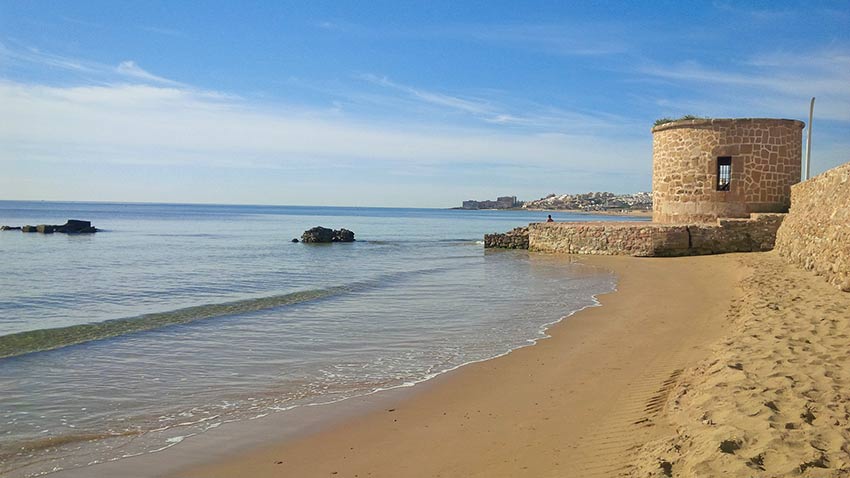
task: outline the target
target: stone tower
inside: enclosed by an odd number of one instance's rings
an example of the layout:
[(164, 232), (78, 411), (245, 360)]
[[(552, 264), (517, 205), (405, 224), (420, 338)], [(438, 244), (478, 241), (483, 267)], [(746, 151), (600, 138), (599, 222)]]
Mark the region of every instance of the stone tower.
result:
[(713, 222), (719, 218), (747, 217), (753, 212), (787, 212), (790, 204), (790, 186), (800, 181), (801, 169), (801, 148), (803, 121), (784, 119), (746, 118), (742, 119), (702, 119), (674, 121), (653, 127), (653, 221), (659, 223), (686, 223)]

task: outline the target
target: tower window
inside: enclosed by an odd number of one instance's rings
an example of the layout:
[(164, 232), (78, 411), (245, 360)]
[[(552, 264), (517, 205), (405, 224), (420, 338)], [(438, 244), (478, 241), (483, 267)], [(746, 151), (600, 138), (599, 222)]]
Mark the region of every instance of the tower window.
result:
[(731, 157), (717, 157), (717, 191), (730, 191), (731, 171)]

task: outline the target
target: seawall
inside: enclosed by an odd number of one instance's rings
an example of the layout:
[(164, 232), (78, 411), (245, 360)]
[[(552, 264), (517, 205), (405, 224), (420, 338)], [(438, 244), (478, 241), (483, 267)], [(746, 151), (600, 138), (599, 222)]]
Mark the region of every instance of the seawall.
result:
[(767, 251), (773, 248), (777, 230), (785, 214), (752, 214), (750, 218), (721, 219), (712, 224), (698, 224), (678, 225), (653, 223), (609, 222), (532, 223), (526, 228), (517, 228), (505, 234), (492, 234), (485, 236), (485, 248), (521, 248), (539, 252), (598, 255), (626, 255), (642, 257), (701, 255), (737, 252)]
[(793, 186), (791, 190), (791, 208), (777, 235), (776, 248), (780, 255), (793, 263), (824, 277), (827, 281), (845, 291), (850, 291), (850, 161), (811, 179)]
[(773, 248), (776, 231), (783, 220), (783, 214), (754, 214), (748, 219), (722, 219), (713, 224), (698, 224), (674, 225), (651, 223), (542, 223), (529, 225), (529, 249), (533, 251), (578, 254), (607, 255), (628, 255), (642, 257), (699, 255), (738, 252), (767, 251)]

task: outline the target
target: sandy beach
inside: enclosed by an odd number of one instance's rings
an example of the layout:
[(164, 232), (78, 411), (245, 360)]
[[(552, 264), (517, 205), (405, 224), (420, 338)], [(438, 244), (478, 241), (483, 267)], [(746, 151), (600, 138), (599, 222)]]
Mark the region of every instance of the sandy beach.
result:
[(601, 307), (588, 308), (550, 329), (552, 338), (497, 359), (471, 365), (435, 379), (396, 401), (382, 401), (380, 409), (342, 420), (297, 439), (277, 440), (272, 435), (263, 446), (225, 456), (213, 456), (205, 463), (175, 472), (174, 477), (291, 476), (388, 477), (535, 476), (613, 476), (630, 471), (630, 449), (675, 435), (675, 424), (667, 419), (665, 405), (680, 383), (682, 374), (708, 358), (735, 318), (729, 304), (741, 304), (739, 284), (753, 267), (741, 267), (742, 255), (719, 256), (663, 259), (641, 259), (621, 257), (584, 257), (580, 260), (615, 270), (618, 276), (619, 291), (600, 297)]
[[(813, 274), (788, 265), (775, 252), (740, 256), (740, 261), (754, 272), (741, 284), (742, 295), (733, 302), (729, 315), (730, 327), (724, 338), (713, 347), (709, 356), (680, 377), (665, 406), (664, 417), (677, 432), (641, 448), (635, 456), (636, 466), (630, 476), (785, 476), (850, 477), (850, 353), (847, 346), (850, 335), (850, 296)], [(668, 465), (671, 473), (663, 472)]]

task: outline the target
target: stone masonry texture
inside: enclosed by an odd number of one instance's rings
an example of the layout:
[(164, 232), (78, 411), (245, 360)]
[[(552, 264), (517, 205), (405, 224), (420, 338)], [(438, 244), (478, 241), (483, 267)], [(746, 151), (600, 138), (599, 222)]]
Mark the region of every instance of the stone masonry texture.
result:
[(850, 161), (811, 179), (792, 187), (791, 196), (792, 202), (789, 214), (777, 233), (776, 248), (780, 255), (797, 264), (822, 276), (828, 281), (845, 291), (850, 291)]
[(529, 249), (529, 236), (527, 227), (518, 227), (506, 233), (500, 233), (486, 234), (484, 238), (484, 248), (490, 248), (519, 249)]
[(749, 219), (720, 219), (714, 224), (697, 224), (683, 225), (648, 223), (616, 222), (533, 223), (526, 228), (517, 228), (505, 234), (490, 234), (485, 236), (485, 248), (502, 248), (525, 249), (540, 252), (599, 255), (628, 255), (641, 257), (694, 255), (736, 252), (767, 251), (773, 248), (776, 232), (785, 214), (753, 214)]
[[(681, 120), (653, 127), (653, 221), (657, 223), (677, 224), (713, 222), (720, 218), (747, 218), (753, 212), (786, 212), (790, 204), (790, 186), (800, 181), (801, 167), (801, 141), (804, 124), (798, 120), (751, 118), (736, 119), (713, 119)], [(718, 157), (731, 157), (731, 178), (729, 191), (717, 191)]]
[(529, 249), (533, 251), (578, 254), (607, 255), (628, 255), (641, 257), (698, 255), (737, 252), (765, 251), (773, 249), (776, 232), (785, 214), (753, 214), (749, 219), (722, 219), (713, 224), (691, 224), (687, 225), (644, 223), (604, 222), (572, 223), (539, 223), (529, 225)]

